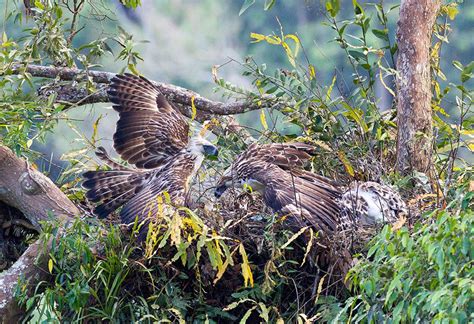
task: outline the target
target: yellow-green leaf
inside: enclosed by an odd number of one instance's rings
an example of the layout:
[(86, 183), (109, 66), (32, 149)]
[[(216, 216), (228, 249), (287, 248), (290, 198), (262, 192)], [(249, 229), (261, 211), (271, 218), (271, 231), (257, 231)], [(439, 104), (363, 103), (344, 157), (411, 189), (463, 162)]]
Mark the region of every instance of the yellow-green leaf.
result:
[(343, 164), (347, 173), (351, 176), (354, 176), (355, 174), (353, 166), (351, 164), (343, 151), (339, 151), (338, 154), (338, 156), (340, 160)]
[(128, 64), (128, 69), (134, 74), (138, 76), (139, 74), (140, 76), (140, 74), (137, 69), (135, 65), (136, 64)]
[(291, 34), (288, 34), (284, 36), (284, 39), (290, 39), (294, 41), (295, 45), (293, 52), (294, 57), (296, 57), (298, 55), (300, 47), (300, 42), (299, 38), (295, 35)]
[(322, 291), (324, 282), (326, 275), (324, 275), (320, 280), (318, 286), (317, 293), (314, 303), (314, 305), (316, 305), (318, 301), (320, 295)]
[(191, 120), (194, 120), (197, 114), (197, 110), (195, 104), (195, 96), (193, 95), (191, 99), (191, 110), (192, 108)]
[(34, 5), (35, 7), (40, 9), (43, 10), (45, 9), (45, 7), (41, 1), (40, 0), (36, 0), (34, 3)]
[(252, 32), (250, 35), (251, 38), (254, 39), (254, 43), (262, 41), (266, 39), (266, 36), (262, 34), (254, 33)]
[(313, 229), (311, 227), (309, 230), (310, 234), (310, 238), (308, 242), (305, 250), (305, 254), (303, 258), (303, 260), (300, 266), (301, 267), (303, 266), (310, 251), (313, 243), (314, 233)]
[(310, 80), (314, 79), (316, 75), (316, 72), (314, 66), (311, 64), (309, 64), (309, 70)]
[(91, 139), (92, 143), (95, 143), (96, 141), (97, 136), (98, 132), (98, 127), (99, 123), (102, 118), (102, 116), (101, 114), (93, 124), (93, 133)]
[(310, 227), (306, 226), (302, 228), (289, 239), (286, 243), (282, 245), (281, 249), (284, 249), (295, 240), (304, 232)]
[(48, 269), (51, 274), (53, 270), (53, 260), (51, 259), (49, 259), (48, 264)]
[(222, 266), (219, 268), (215, 278), (213, 282), (214, 285), (221, 279), (226, 270), (229, 265), (232, 265), (233, 262), (232, 257), (236, 250), (236, 249), (231, 253), (230, 254), (227, 248), (226, 253), (226, 259)]
[(264, 109), (262, 109), (260, 115), (260, 119), (262, 127), (266, 130), (268, 130), (268, 125), (266, 119), (266, 117)]
[(264, 39), (268, 42), (267, 43), (274, 45), (280, 45), (282, 43), (282, 39), (281, 41), (280, 37), (272, 35), (273, 36), (268, 36)]
[(230, 304), (223, 309), (225, 311), (233, 310), (233, 309), (237, 308), (240, 304), (248, 302), (255, 304), (255, 301), (251, 299), (247, 298), (242, 298), (244, 299), (239, 299), (239, 300)]
[(331, 84), (326, 93), (326, 96), (327, 100), (330, 100), (332, 91), (336, 81), (336, 76), (335, 74), (332, 80)]
[(242, 243), (239, 246), (239, 253), (241, 254), (242, 260), (241, 268), (242, 270), (242, 275), (244, 279), (244, 286), (247, 287), (250, 285), (252, 288), (254, 285), (253, 274), (252, 274), (250, 266), (246, 252), (244, 247)]
[(454, 20), (456, 16), (459, 12), (458, 8), (457, 8), (456, 4), (451, 4), (447, 6), (446, 11), (447, 9), (447, 14), (450, 19), (450, 20)]
[(295, 56), (292, 51), (288, 44), (286, 42), (282, 42), (281, 44), (285, 51), (287, 55), (287, 57), (290, 63), (293, 67), (296, 67)]
[(396, 95), (392, 89), (386, 85), (385, 81), (384, 80), (382, 75), (382, 71), (380, 70), (379, 74), (379, 78), (384, 88), (394, 97), (396, 97)]

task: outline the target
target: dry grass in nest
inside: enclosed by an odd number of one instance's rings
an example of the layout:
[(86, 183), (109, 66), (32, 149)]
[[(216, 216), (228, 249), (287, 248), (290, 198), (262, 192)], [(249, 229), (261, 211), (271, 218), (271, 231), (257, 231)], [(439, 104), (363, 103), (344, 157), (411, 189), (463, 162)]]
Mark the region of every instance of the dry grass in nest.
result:
[[(351, 255), (338, 239), (330, 239), (318, 234), (303, 220), (275, 216), (265, 205), (260, 196), (244, 193), (237, 195), (233, 192), (229, 192), (222, 197), (219, 212), (224, 224), (222, 235), (235, 239), (243, 243), (255, 267), (266, 276), (270, 274), (292, 283), (294, 287), (294, 292), (288, 291), (288, 295), (297, 298), (291, 293), (298, 294), (300, 299), (314, 299), (318, 293), (318, 287), (321, 282), (320, 294), (340, 296), (346, 293), (344, 278), (352, 263)], [(289, 240), (291, 248), (282, 248)], [(280, 239), (280, 245), (275, 244)], [(292, 266), (285, 266), (291, 262)], [(284, 241), (281, 236), (285, 236)]]

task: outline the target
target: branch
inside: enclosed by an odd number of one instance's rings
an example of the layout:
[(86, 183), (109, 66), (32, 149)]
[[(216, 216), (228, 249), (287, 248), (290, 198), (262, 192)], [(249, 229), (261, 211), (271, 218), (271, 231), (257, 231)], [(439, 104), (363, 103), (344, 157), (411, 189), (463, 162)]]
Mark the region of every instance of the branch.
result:
[[(107, 87), (100, 84), (108, 84), (115, 75), (115, 73), (108, 72), (59, 67), (34, 65), (29, 65), (25, 66), (18, 64), (11, 69), (11, 74), (20, 74), (26, 72), (30, 74), (34, 77), (39, 77), (69, 81), (79, 81), (83, 80), (87, 77), (91, 78), (94, 83), (98, 84), (98, 91), (92, 95), (87, 93), (86, 89), (76, 89), (76, 92), (70, 95), (61, 91), (58, 92), (59, 98), (68, 98), (70, 103), (78, 104), (84, 104), (100, 102), (108, 102), (106, 91)], [(261, 109), (262, 107), (248, 100), (243, 102), (234, 102), (226, 103), (210, 100), (201, 96), (195, 92), (175, 85), (152, 81), (168, 100), (178, 105), (180, 110), (187, 106), (187, 110), (183, 111), (184, 114), (190, 116), (190, 111), (191, 103), (193, 96), (195, 106), (198, 111), (205, 114), (222, 115), (230, 115), (242, 113), (249, 111)], [(271, 96), (266, 96), (266, 101), (270, 100), (276, 103), (277, 99)], [(67, 92), (72, 90), (68, 87)]]
[(30, 222), (39, 230), (40, 228), (39, 222), (48, 219), (48, 213), (61, 220), (66, 220), (80, 213), (77, 208), (54, 184), (51, 180), (41, 173), (29, 166), (27, 161), (20, 159), (8, 147), (0, 146), (0, 200), (8, 205), (16, 208), (21, 211)]
[[(79, 213), (77, 207), (55, 186), (53, 182), (40, 172), (30, 167), (27, 162), (19, 158), (8, 148), (0, 145), (0, 201), (18, 209), (36, 228), (40, 228), (39, 222), (52, 216), (66, 223)], [(37, 284), (47, 278), (48, 272), (44, 270), (47, 266), (48, 245), (44, 246), (43, 242), (37, 241), (28, 248), (12, 267), (0, 275), (0, 323), (12, 323), (17, 322), (20, 316), (24, 313), (14, 299), (15, 288), (20, 278), (24, 278), (28, 280), (27, 288), (30, 293)]]
[(37, 284), (48, 279), (49, 275), (47, 271), (48, 254), (49, 246), (43, 247), (43, 241), (39, 240), (30, 245), (26, 251), (22, 255), (8, 270), (0, 274), (0, 323), (19, 323), (25, 313), (21, 306), (17, 303), (14, 297), (16, 286), (20, 279), (29, 281), (27, 287), (29, 293), (33, 292)]

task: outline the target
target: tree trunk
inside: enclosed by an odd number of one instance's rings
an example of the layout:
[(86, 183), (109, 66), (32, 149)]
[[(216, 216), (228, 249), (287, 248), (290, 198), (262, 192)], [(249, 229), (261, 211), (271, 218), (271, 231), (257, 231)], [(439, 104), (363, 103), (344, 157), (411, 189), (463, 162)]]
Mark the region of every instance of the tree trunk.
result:
[(431, 89), (430, 54), (430, 50), (432, 31), (440, 6), (440, 0), (402, 0), (400, 10), (397, 33), (398, 55), (397, 61), (398, 117), (397, 162), (397, 167), (399, 172), (406, 175), (414, 171), (427, 173), (431, 164), (432, 154), (432, 139), (433, 135), (432, 126), (431, 101), (432, 96)]
[[(30, 167), (27, 162), (19, 158), (8, 148), (0, 145), (0, 202), (16, 208), (39, 230), (40, 221), (53, 217), (60, 220), (64, 223), (70, 222), (74, 216), (79, 215), (79, 209), (54, 184), (51, 180), (38, 171)], [(47, 267), (49, 245), (38, 241), (29, 247), (21, 257), (7, 270), (0, 274), (0, 323), (16, 323), (24, 313), (14, 298), (14, 294), (17, 283), (21, 279), (25, 281), (27, 290), (30, 294), (39, 282), (45, 280), (49, 274)]]

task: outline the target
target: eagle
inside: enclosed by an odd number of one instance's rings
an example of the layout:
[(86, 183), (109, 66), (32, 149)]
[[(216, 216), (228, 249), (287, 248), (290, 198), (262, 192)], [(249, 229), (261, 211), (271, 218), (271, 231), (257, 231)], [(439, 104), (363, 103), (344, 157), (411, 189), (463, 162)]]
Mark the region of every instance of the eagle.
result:
[(145, 78), (127, 74), (113, 77), (107, 92), (109, 101), (113, 103), (113, 109), (119, 113), (119, 118), (113, 138), (114, 149), (130, 166), (121, 165), (110, 158), (104, 148), (99, 147), (96, 153), (99, 158), (109, 166), (110, 170), (87, 171), (83, 175), (84, 180), (82, 186), (87, 190), (86, 196), (89, 201), (97, 204), (93, 212), (101, 219), (121, 207), (120, 216), (123, 224), (133, 224), (138, 217), (139, 223), (144, 223), (140, 231), (139, 238), (143, 239), (146, 234), (150, 218), (154, 216), (159, 204), (163, 202), (170, 206), (184, 206), (188, 204), (187, 197), (191, 180), (197, 172), (206, 156), (218, 156), (218, 148), (199, 134), (190, 137), (190, 129), (188, 121), (174, 106), (169, 103), (152, 82)]
[(254, 143), (236, 158), (217, 183), (214, 194), (218, 199), (230, 187), (238, 187), (259, 192), (262, 196), (265, 204), (281, 215), (290, 216), (296, 220), (302, 220), (328, 235), (344, 230), (351, 230), (358, 226), (370, 226), (384, 222), (395, 222), (401, 213), (406, 212), (406, 206), (398, 193), (389, 187), (373, 182), (354, 182), (345, 187), (330, 179), (302, 169), (316, 153), (316, 148), (311, 145), (303, 143), (284, 143), (262, 144)]

